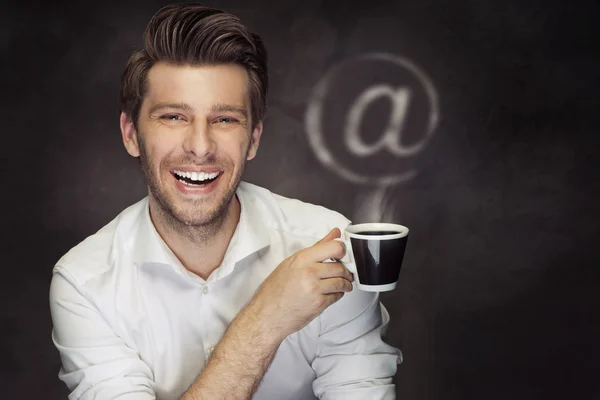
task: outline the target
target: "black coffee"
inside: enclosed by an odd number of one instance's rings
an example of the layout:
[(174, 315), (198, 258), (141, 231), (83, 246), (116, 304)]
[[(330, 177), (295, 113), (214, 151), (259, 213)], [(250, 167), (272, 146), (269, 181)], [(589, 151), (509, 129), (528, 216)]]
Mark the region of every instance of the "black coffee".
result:
[[(397, 282), (407, 243), (408, 235), (400, 238), (387, 240), (350, 238), (355, 263), (360, 283), (366, 285), (383, 285)], [(387, 235), (400, 233), (396, 231), (371, 231), (367, 232), (359, 232), (363, 235)]]
[(396, 231), (364, 231), (360, 232), (356, 232), (356, 234), (365, 235), (375, 236), (378, 235), (393, 235), (401, 233), (402, 232)]

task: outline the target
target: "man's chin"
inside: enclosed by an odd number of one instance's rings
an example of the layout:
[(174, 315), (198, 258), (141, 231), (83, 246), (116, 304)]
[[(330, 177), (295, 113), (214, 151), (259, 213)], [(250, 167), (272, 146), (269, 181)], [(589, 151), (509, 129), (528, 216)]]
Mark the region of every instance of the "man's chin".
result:
[(178, 221), (179, 223), (188, 227), (194, 227), (201, 228), (209, 226), (214, 224), (223, 218), (218, 213), (212, 212), (208, 213), (204, 212), (191, 212), (178, 212), (172, 213), (172, 217)]
[(219, 225), (220, 222), (225, 219), (233, 197), (229, 198), (221, 192), (215, 192), (210, 195), (197, 197), (193, 196), (181, 196), (180, 193), (161, 193), (155, 198), (159, 207), (163, 209), (163, 214), (166, 218), (171, 220), (171, 225), (178, 225), (188, 227), (196, 227), (201, 228)]

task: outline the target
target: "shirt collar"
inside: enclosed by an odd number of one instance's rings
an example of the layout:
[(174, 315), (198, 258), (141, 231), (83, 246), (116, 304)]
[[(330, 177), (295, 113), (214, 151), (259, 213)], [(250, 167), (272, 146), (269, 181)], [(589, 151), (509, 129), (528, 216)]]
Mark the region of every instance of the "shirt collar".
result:
[(240, 220), (238, 226), (239, 233), (235, 261), (238, 262), (250, 255), (255, 253), (264, 248), (269, 246), (271, 237), (270, 235), (268, 213), (263, 210), (264, 204), (262, 204), (257, 196), (253, 196), (249, 189), (250, 185), (244, 182), (241, 182), (236, 192), (241, 206)]
[[(236, 191), (241, 207), (240, 218), (234, 234), (226, 252), (222, 265), (228, 269), (228, 264), (232, 268), (236, 263), (266, 247), (270, 244), (270, 235), (268, 227), (268, 221), (264, 219), (266, 214), (261, 209), (261, 205), (256, 197), (251, 195), (245, 182), (241, 182)], [(150, 218), (148, 198), (146, 198), (139, 216), (138, 231), (132, 244), (131, 251), (134, 262), (142, 264), (160, 264), (184, 268), (175, 255), (160, 236)]]

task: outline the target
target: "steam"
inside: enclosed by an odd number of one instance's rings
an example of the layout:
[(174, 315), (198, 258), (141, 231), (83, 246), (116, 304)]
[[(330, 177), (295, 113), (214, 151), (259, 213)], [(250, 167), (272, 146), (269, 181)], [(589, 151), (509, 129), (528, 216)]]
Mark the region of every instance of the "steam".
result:
[(392, 192), (390, 186), (386, 185), (382, 185), (375, 188), (371, 191), (361, 197), (359, 197), (357, 203), (358, 203), (353, 220), (356, 222), (394, 222), (395, 206)]

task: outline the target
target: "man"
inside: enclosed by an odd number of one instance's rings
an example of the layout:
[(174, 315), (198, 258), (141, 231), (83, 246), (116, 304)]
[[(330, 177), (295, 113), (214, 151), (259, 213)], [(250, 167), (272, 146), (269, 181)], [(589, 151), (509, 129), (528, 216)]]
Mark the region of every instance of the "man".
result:
[(261, 40), (232, 15), (196, 4), (163, 7), (151, 20), (145, 32), (145, 47), (131, 56), (122, 79), (120, 128), (127, 153), (139, 158), (148, 189), (148, 197), (124, 210), (116, 219), (67, 253), (55, 266), (50, 292), (50, 303), (54, 326), (52, 339), (60, 353), (63, 366), (59, 375), (72, 392), (69, 399), (395, 399), (392, 380), (401, 353), (381, 340), (389, 319), (376, 294), (352, 290), (353, 276), (339, 263), (322, 261), (342, 258), (346, 249), (335, 239), (350, 221), (336, 212), (273, 194), (268, 190), (240, 181), (246, 161), (255, 158), (263, 128), (267, 88), (267, 56)]

